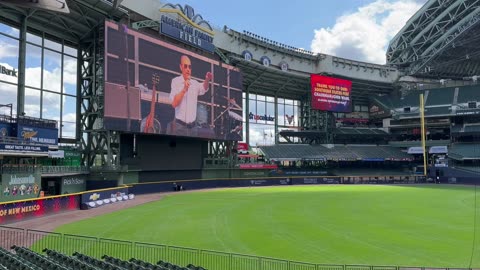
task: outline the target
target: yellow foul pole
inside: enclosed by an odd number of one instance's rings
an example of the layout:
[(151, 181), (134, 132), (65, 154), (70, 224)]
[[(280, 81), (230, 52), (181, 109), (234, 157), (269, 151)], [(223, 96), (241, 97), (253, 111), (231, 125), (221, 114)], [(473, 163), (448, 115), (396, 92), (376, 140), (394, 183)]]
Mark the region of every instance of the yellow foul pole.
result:
[(420, 108), (421, 128), (421, 140), (423, 153), (424, 171), (424, 176), (428, 175), (427, 174), (427, 162), (426, 143), (426, 133), (424, 113), (424, 95), (422, 94), (420, 94)]

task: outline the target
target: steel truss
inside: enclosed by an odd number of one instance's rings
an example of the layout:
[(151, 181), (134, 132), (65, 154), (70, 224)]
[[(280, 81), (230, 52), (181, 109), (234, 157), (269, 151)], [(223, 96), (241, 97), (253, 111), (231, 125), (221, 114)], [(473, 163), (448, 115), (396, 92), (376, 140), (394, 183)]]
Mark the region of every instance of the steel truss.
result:
[(234, 141), (208, 141), (208, 151), (209, 157), (216, 158), (223, 158), (232, 156), (235, 152), (236, 147), (238, 142)]
[(83, 164), (87, 166), (97, 166), (114, 167), (119, 165), (120, 143), (120, 133), (118, 132), (104, 129), (103, 125), (104, 107), (104, 56), (103, 27), (98, 27), (91, 40), (86, 43), (82, 43), (79, 50), (78, 63), (78, 68), (80, 75), (78, 86), (81, 116), (80, 127), (76, 127), (80, 135), (81, 140), (82, 160)]
[(237, 146), (238, 142), (234, 141), (208, 141), (208, 155), (207, 159), (213, 159), (222, 160), (223, 166), (230, 168), (234, 168), (237, 163)]
[(314, 131), (318, 132), (318, 136), (312, 142), (311, 138), (301, 137), (302, 143), (327, 144), (333, 142), (333, 138), (334, 124), (335, 122), (333, 114), (330, 112), (316, 110), (312, 109), (311, 104), (311, 96), (307, 95), (306, 99), (302, 100), (301, 104), (301, 108), (300, 125), (303, 131)]
[[(430, 0), (410, 21), (391, 42), (387, 52), (387, 63), (405, 68), (408, 75), (423, 74), (450, 77), (461, 77), (467, 75), (475, 75), (479, 70), (477, 65), (466, 70), (464, 66), (470, 62), (479, 52), (478, 46), (471, 46), (472, 31), (478, 27), (480, 19), (480, 0)], [(464, 68), (459, 69), (460, 65)]]

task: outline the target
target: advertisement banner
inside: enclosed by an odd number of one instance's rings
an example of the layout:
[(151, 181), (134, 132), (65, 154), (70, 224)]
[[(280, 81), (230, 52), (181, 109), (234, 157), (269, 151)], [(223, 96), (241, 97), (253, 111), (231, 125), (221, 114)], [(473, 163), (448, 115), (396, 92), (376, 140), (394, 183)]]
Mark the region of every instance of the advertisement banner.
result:
[(247, 143), (243, 142), (239, 142), (237, 145), (237, 152), (240, 154), (244, 154), (248, 153), (249, 147), (249, 145)]
[(340, 178), (326, 177), (306, 177), (302, 178), (292, 178), (293, 184), (298, 185), (307, 185), (328, 184), (339, 184), (341, 179)]
[(86, 176), (84, 175), (74, 175), (72, 176), (63, 176), (61, 179), (61, 194), (75, 193), (82, 192), (86, 190)]
[(54, 145), (58, 145), (58, 129), (54, 128), (42, 128), (23, 125), (18, 124), (17, 127), (17, 138), (29, 141), (33, 143), (39, 144)]
[(278, 169), (278, 165), (274, 164), (252, 164), (246, 163), (248, 164), (240, 164), (239, 167), (241, 169), (250, 169), (248, 170), (255, 169)]
[(372, 101), (369, 107), (369, 114), (370, 118), (375, 119), (382, 119), (387, 118), (391, 116), (391, 111), (390, 109), (383, 106), (376, 102)]
[(291, 180), (288, 178), (284, 178), (286, 179), (253, 179), (249, 181), (251, 186), (263, 186), (282, 185), (289, 185), (291, 184)]
[(62, 212), (75, 210), (79, 209), (79, 195), (72, 195), (70, 196), (65, 196), (53, 198), (43, 198), (29, 201), (0, 204), (0, 224), (5, 224), (19, 221), (27, 219), (45, 216), (51, 214), (57, 214)]
[(268, 177), (270, 171), (268, 170), (243, 170), (238, 172), (240, 172), (240, 175), (238, 175), (242, 178), (255, 178)]
[(7, 137), (11, 136), (11, 125), (7, 123), (0, 123), (0, 138)]
[(0, 196), (0, 201), (8, 201), (29, 199), (38, 197), (41, 185), (41, 175), (38, 173), (19, 173), (17, 174), (2, 174), (2, 180), (1, 184), (2, 192)]
[(313, 74), (312, 73), (310, 78), (311, 88), (311, 102), (312, 108), (316, 110), (338, 112), (352, 112), (351, 94), (352, 82), (347, 80)]
[(327, 171), (309, 170), (291, 170), (286, 169), (282, 170), (272, 171), (271, 176), (281, 175), (296, 176), (316, 176), (327, 175)]
[(242, 76), (237, 68), (173, 45), (118, 24), (106, 21), (105, 26), (105, 94), (104, 127), (111, 130), (178, 136), (241, 141), (242, 137), (243, 110), (242, 105)]
[(128, 195), (128, 188), (115, 188), (113, 189), (106, 190), (100, 191), (96, 191), (85, 193), (81, 195), (81, 203), (83, 204), (91, 202), (94, 202), (98, 200), (102, 200), (107, 199), (116, 198), (120, 196)]
[(165, 15), (162, 15), (161, 20), (160, 29), (160, 33), (181, 41), (188, 44), (198, 48), (202, 49), (211, 53), (214, 53), (215, 47), (213, 44), (213, 37), (210, 35), (193, 27), (187, 23), (181, 23), (177, 20), (169, 17)]
[(357, 124), (355, 123), (361, 124), (365, 124), (369, 122), (369, 119), (357, 118), (335, 118), (336, 122), (346, 123), (350, 123)]
[(46, 156), (47, 154), (48, 156), (48, 146), (29, 145), (17, 144), (1, 143), (0, 141), (0, 151), (10, 151), (29, 152), (44, 152)]

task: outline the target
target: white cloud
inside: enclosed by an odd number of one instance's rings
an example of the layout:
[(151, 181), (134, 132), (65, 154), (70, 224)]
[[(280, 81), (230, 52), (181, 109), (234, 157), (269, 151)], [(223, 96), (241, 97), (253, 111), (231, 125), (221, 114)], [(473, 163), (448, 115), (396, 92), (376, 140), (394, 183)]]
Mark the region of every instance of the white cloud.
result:
[(69, 57), (65, 57), (64, 64), (64, 82), (65, 84), (69, 84), (76, 85), (77, 79), (77, 60), (74, 58)]
[[(53, 119), (59, 121), (60, 105), (61, 101), (59, 95), (50, 93), (44, 92), (43, 97), (43, 106), (42, 108), (43, 118)], [(27, 116), (39, 117), (40, 109), (40, 91), (34, 90), (26, 89), (25, 98), (25, 112)], [(61, 89), (61, 70), (59, 66), (51, 71), (44, 69), (43, 73), (44, 79), (44, 89), (46, 89), (59, 93)], [(1, 100), (0, 104), (12, 103), (16, 106), (17, 90), (17, 86), (3, 83), (0, 83), (0, 92)], [(64, 72), (64, 84), (76, 85), (76, 64), (75, 59), (65, 61)], [(26, 69), (26, 87), (40, 87), (41, 67), (31, 67)], [(16, 84), (19, 78), (0, 74), (0, 79), (6, 81)], [(67, 114), (67, 119), (64, 118), (64, 121), (70, 121), (75, 122), (75, 114)], [(0, 63), (7, 68), (11, 69), (12, 67), (6, 63)], [(0, 114), (6, 114), (5, 108), (4, 110), (0, 110)], [(68, 111), (67, 110), (64, 102), (64, 111)], [(69, 126), (68, 129), (75, 128)], [(14, 109), (14, 114), (17, 114)], [(65, 91), (65, 86), (63, 90)]]
[(271, 145), (274, 144), (274, 130), (273, 126), (251, 124), (250, 127), (250, 138), (249, 136), (251, 146)]
[(63, 123), (62, 132), (65, 138), (66, 137), (75, 137), (76, 123), (76, 114), (74, 113), (68, 113), (63, 116)]
[(13, 57), (16, 58), (18, 57), (18, 49), (19, 51), (18, 41), (9, 38), (5, 38), (2, 40), (0, 40), (0, 59)]
[(7, 34), (15, 37), (19, 37), (19, 29), (15, 28), (12, 27), (7, 33)]
[(385, 53), (389, 42), (405, 24), (420, 8), (427, 0), (377, 0), (369, 4), (359, 8), (355, 12), (339, 17), (333, 27), (319, 29), (314, 31), (315, 34), (311, 44), (311, 50), (315, 52), (324, 53), (356, 60), (381, 64), (385, 64), (386, 60)]

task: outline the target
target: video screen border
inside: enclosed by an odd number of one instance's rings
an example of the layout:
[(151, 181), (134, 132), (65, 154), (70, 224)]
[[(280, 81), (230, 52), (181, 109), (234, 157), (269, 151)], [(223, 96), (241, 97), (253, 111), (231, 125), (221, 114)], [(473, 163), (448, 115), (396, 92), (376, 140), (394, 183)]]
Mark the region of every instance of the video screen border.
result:
[[(242, 75), (239, 69), (215, 59), (204, 56), (159, 39), (148, 34), (137, 31), (112, 21), (106, 20), (105, 25), (104, 80), (105, 98), (104, 105), (104, 129), (136, 133), (158, 134), (219, 140), (227, 140), (242, 141), (243, 116), (242, 95)], [(187, 132), (181, 132), (173, 127), (183, 124), (191, 125), (179, 119), (176, 109), (172, 107), (172, 101), (175, 96), (170, 94), (173, 79), (182, 76), (180, 63), (185, 55), (191, 62), (191, 79), (203, 85), (208, 72), (213, 75), (205, 95), (198, 95), (195, 123)], [(157, 121), (153, 121), (153, 129), (142, 129), (142, 125), (148, 122), (152, 126), (152, 121), (145, 120), (153, 111)], [(159, 75), (160, 79), (158, 83), (153, 82), (154, 73)], [(156, 87), (156, 96), (152, 96), (154, 83)], [(193, 112), (187, 110), (189, 114)]]
[[(352, 81), (333, 77), (326, 76), (315, 74), (310, 74), (311, 98), (311, 103), (312, 109), (322, 111), (336, 112), (341, 113), (348, 113), (352, 112)], [(335, 104), (324, 101), (319, 101), (320, 97), (315, 97), (315, 85), (318, 83), (323, 83), (328, 86), (326, 90), (330, 90), (342, 92), (348, 92), (348, 100), (345, 105), (339, 103)], [(328, 95), (334, 94), (338, 95), (333, 92), (331, 93), (324, 93)], [(347, 89), (347, 91), (343, 91), (342, 87)], [(335, 87), (335, 89), (331, 89), (330, 86)], [(331, 98), (328, 100), (336, 100)]]

